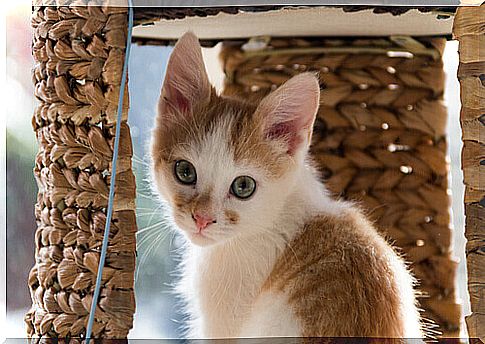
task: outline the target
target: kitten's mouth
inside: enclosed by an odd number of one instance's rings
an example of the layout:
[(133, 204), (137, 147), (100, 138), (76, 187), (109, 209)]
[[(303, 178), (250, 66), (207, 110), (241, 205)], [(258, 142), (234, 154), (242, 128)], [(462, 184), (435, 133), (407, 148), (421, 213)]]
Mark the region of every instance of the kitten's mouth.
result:
[(197, 236), (207, 238), (206, 234), (200, 230), (194, 233), (191, 233), (195, 236)]
[(192, 231), (188, 233), (189, 239), (193, 244), (200, 246), (206, 246), (211, 244), (215, 242), (215, 240), (202, 231), (198, 232), (192, 232)]

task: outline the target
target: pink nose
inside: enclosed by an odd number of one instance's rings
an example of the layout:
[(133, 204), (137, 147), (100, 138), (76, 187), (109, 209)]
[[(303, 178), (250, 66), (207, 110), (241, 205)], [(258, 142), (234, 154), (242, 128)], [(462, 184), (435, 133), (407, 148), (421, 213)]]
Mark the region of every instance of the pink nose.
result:
[(213, 217), (208, 215), (195, 213), (194, 215), (193, 213), (193, 218), (199, 231), (200, 232), (206, 228), (211, 224), (216, 222), (214, 218)]

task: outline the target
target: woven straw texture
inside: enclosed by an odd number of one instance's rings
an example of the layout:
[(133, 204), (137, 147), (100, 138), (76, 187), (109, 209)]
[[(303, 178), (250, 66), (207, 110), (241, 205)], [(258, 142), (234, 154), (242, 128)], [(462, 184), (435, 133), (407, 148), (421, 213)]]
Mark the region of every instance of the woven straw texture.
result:
[(420, 40), (431, 54), (395, 57), (388, 56), (385, 51), (395, 51), (401, 48), (388, 39), (356, 40), (316, 39), (275, 39), (270, 41), (264, 51), (245, 52), (237, 42), (225, 42), (221, 55), (226, 76), (224, 93), (230, 95), (244, 95), (250, 99), (259, 98), (294, 75), (303, 71), (318, 71), (321, 87), (321, 104), (314, 130), (312, 152), (327, 186), (334, 194), (359, 201), (381, 230), (404, 252), (421, 284), (420, 289), (428, 296), (420, 298), (421, 307), (425, 309), (424, 316), (439, 324), (439, 330), (447, 335), (458, 335), (460, 312), (460, 306), (455, 299), (454, 283), (456, 263), (450, 258), (449, 197), (447, 190), (447, 171), (445, 131), (447, 113), (442, 101), (444, 82), (441, 55), (445, 40), (440, 38)]
[(481, 338), (485, 342), (485, 207), (485, 87), (485, 4), (480, 7), (463, 7), (458, 10), (454, 23), (453, 34), (459, 41), (459, 48), (460, 62), (458, 74), (461, 85), (461, 122), (463, 133), (462, 167), (464, 176), (465, 187), (465, 205), (466, 225), (465, 234), (468, 241), (466, 246), (468, 278), (468, 287), (470, 298), (472, 314), (466, 318), (469, 336)]
[[(33, 73), (35, 95), (39, 102), (33, 117), (33, 124), (39, 147), (34, 170), (39, 189), (35, 211), (38, 227), (35, 233), (35, 264), (31, 271), (28, 283), (30, 288), (33, 305), (26, 317), (29, 336), (66, 338), (84, 337), (91, 305), (106, 217), (110, 179), (116, 115), (127, 33), (127, 8), (103, 7), (34, 7), (32, 16), (33, 37), (33, 55), (36, 63)], [(135, 309), (134, 294), (134, 276), (136, 247), (135, 182), (131, 167), (132, 148), (129, 128), (126, 122), (128, 110), (128, 94), (124, 100), (114, 211), (106, 262), (103, 272), (102, 286), (92, 336), (108, 338), (125, 338), (131, 326)]]

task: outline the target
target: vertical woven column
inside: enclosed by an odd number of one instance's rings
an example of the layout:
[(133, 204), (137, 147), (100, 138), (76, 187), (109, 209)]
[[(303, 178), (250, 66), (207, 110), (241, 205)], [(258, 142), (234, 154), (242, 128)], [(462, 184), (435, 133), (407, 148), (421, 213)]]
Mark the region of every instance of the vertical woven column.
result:
[(312, 152), (328, 188), (337, 195), (359, 201), (389, 239), (404, 251), (420, 284), (420, 288), (427, 296), (420, 299), (425, 317), (434, 320), (445, 335), (458, 335), (460, 319), (460, 305), (456, 302), (454, 284), (456, 263), (451, 259), (450, 238), (449, 196), (447, 192), (447, 172), (445, 131), (447, 112), (442, 102), (444, 77), (441, 55), (445, 39), (423, 39), (413, 44), (427, 51), (427, 55), (411, 54), (389, 39), (275, 39), (262, 51), (245, 53), (238, 42), (225, 43), (221, 55), (226, 75), (225, 94), (242, 94), (249, 99), (259, 98), (294, 75), (303, 71), (319, 71), (321, 87), (321, 105), (315, 126)]
[(468, 278), (468, 287), (470, 298), (472, 314), (466, 318), (468, 330), (470, 337), (477, 337), (485, 341), (485, 207), (485, 48), (485, 5), (478, 7), (462, 7), (457, 10), (453, 31), (454, 37), (459, 40), (459, 51), (460, 63), (458, 71), (458, 76), (461, 86), (461, 120), (463, 145), (462, 156), (462, 165), (465, 187), (465, 207), (466, 223), (465, 234), (468, 241), (466, 247)]
[[(36, 99), (40, 100), (32, 121), (39, 147), (34, 170), (39, 189), (35, 211), (38, 227), (35, 233), (36, 261), (28, 280), (33, 306), (26, 316), (28, 335), (60, 338), (85, 336), (88, 315), (91, 305), (104, 230), (110, 180), (116, 116), (127, 34), (127, 8), (84, 6), (34, 6), (32, 15), (33, 39), (33, 55), (36, 63), (33, 73)], [(106, 262), (103, 272), (102, 285), (93, 331), (93, 337), (114, 338), (125, 338), (132, 324), (135, 307), (134, 297), (135, 241), (136, 228), (135, 209), (135, 181), (131, 166), (132, 147), (129, 128), (126, 122), (128, 111), (128, 97), (126, 89), (124, 102), (114, 210)]]

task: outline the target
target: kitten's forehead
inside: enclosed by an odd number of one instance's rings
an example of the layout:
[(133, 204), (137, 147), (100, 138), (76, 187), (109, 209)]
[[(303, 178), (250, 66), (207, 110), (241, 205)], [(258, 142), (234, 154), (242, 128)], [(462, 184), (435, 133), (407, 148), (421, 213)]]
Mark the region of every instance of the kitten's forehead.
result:
[(228, 123), (220, 122), (222, 123), (213, 123), (215, 124), (212, 130), (205, 132), (200, 139), (192, 142), (189, 153), (190, 155), (190, 159), (196, 164), (197, 168), (201, 175), (205, 180), (214, 181), (223, 178), (231, 173), (236, 167), (234, 159), (234, 154), (227, 128)]
[[(255, 170), (259, 170), (269, 177), (277, 177), (281, 175), (287, 167), (288, 162), (286, 155), (280, 156), (276, 146), (270, 144), (270, 142), (264, 139), (260, 128), (258, 128), (255, 122), (244, 116), (244, 114), (237, 113), (238, 109), (231, 109), (223, 114), (215, 122), (212, 130), (206, 132), (198, 146), (195, 145), (193, 154), (198, 154), (201, 163), (213, 169), (213, 173), (223, 174), (232, 170), (242, 173), (251, 174)], [(219, 166), (220, 172), (214, 167)], [(213, 178), (217, 178), (216, 174)]]
[(254, 116), (255, 106), (239, 101), (213, 95), (210, 103), (194, 110), (194, 114), (189, 119), (173, 123), (170, 130), (164, 133), (159, 133), (159, 143), (160, 151), (169, 152), (168, 156), (161, 154), (161, 160), (179, 159), (182, 155), (202, 166), (208, 166), (213, 169), (206, 172), (217, 178), (214, 174), (218, 165), (227, 168), (231, 166), (243, 167), (248, 166), (255, 166), (265, 170), (270, 177), (279, 177), (289, 168), (289, 161), (287, 155), (263, 136), (261, 124)]

